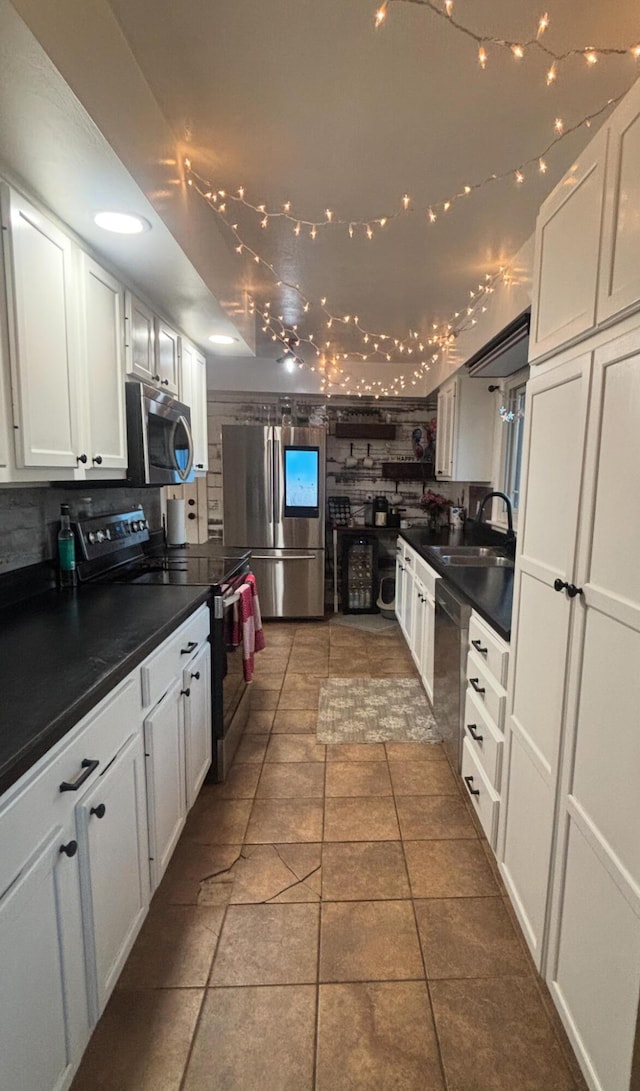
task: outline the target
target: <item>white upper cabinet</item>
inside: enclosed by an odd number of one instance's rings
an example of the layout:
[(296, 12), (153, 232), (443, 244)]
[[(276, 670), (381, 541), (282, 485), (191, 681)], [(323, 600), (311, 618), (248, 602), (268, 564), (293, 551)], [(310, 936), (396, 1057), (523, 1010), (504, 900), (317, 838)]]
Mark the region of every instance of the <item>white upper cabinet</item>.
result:
[(485, 381), (461, 375), (455, 377), (444, 384), (438, 393), (436, 456), (436, 477), (443, 480), (470, 481), (491, 481), (495, 403)]
[(127, 462), (126, 428), (124, 398), (124, 340), (123, 329), (124, 307), (124, 291), (119, 282), (82, 251), (79, 256), (81, 295), (81, 341), (82, 371), (84, 378), (85, 406), (82, 445), (88, 459), (85, 468), (89, 476), (105, 476), (104, 471), (117, 469), (126, 470)]
[(155, 333), (153, 312), (130, 292), (125, 293), (125, 349), (127, 374), (150, 383), (155, 381), (156, 372), (155, 365)]
[(640, 265), (638, 258), (640, 246), (640, 87), (637, 83), (612, 116), (609, 129), (609, 146), (607, 160), (603, 241), (597, 312), (598, 323), (604, 322), (625, 311), (637, 307), (640, 301)]
[(179, 336), (175, 330), (157, 317), (155, 323), (155, 352), (156, 370), (153, 377), (155, 382), (168, 392), (177, 395), (179, 386), (179, 359), (178, 348)]
[(571, 169), (542, 205), (537, 222), (535, 247), (532, 314), (529, 359), (535, 361), (590, 331), (596, 324), (596, 301), (604, 195), (605, 162), (608, 136), (608, 130), (604, 128), (588, 146)]
[(208, 469), (208, 437), (206, 360), (203, 354), (198, 352), (186, 339), (180, 337), (180, 400), (191, 409), (191, 425), (194, 447), (194, 467), (196, 475), (205, 473)]
[(8, 303), (16, 462), (18, 467), (30, 468), (77, 469), (81, 455), (78, 383), (77, 307), (74, 288), (72, 244), (69, 238), (15, 191), (2, 186), (2, 218)]

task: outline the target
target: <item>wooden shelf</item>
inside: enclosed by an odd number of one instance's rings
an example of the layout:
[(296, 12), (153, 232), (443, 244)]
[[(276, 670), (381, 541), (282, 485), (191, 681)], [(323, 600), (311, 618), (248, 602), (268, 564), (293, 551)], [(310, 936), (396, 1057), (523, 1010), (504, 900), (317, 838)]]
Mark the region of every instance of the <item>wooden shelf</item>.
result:
[(430, 481), (434, 480), (434, 462), (413, 462), (405, 461), (403, 462), (383, 462), (381, 468), (381, 477), (386, 480), (405, 481)]
[(396, 433), (396, 425), (382, 422), (344, 422), (336, 421), (335, 426), (335, 437), (350, 439), (368, 439), (391, 440), (395, 439)]

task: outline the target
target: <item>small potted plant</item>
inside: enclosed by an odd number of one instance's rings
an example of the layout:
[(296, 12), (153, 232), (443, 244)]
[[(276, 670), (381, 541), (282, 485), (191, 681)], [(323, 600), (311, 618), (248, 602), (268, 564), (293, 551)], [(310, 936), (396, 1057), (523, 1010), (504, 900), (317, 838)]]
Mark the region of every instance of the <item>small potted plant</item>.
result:
[(423, 494), (420, 500), (420, 505), (427, 513), (429, 520), (429, 528), (435, 531), (440, 527), (443, 516), (451, 505), (451, 501), (442, 495), (433, 491), (428, 488)]

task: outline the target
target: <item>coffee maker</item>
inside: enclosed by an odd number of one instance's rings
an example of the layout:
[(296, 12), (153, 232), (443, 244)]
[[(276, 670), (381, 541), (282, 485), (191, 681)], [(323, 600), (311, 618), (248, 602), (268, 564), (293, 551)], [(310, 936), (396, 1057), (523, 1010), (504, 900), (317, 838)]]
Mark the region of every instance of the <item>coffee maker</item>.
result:
[(387, 525), (389, 509), (389, 502), (387, 498), (383, 496), (374, 497), (373, 504), (373, 518), (374, 526), (383, 527)]

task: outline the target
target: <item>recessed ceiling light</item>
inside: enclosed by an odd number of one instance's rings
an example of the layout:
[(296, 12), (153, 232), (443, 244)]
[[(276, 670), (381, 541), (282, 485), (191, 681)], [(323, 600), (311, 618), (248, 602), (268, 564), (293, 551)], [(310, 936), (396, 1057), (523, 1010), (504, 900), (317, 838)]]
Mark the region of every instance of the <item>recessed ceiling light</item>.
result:
[(209, 340), (213, 343), (219, 345), (230, 345), (238, 341), (238, 338), (229, 335), (221, 334), (214, 334), (209, 337)]
[(140, 216), (127, 213), (108, 211), (100, 211), (94, 217), (94, 222), (100, 227), (105, 230), (115, 233), (130, 235), (142, 233), (151, 229), (151, 225), (147, 220)]

